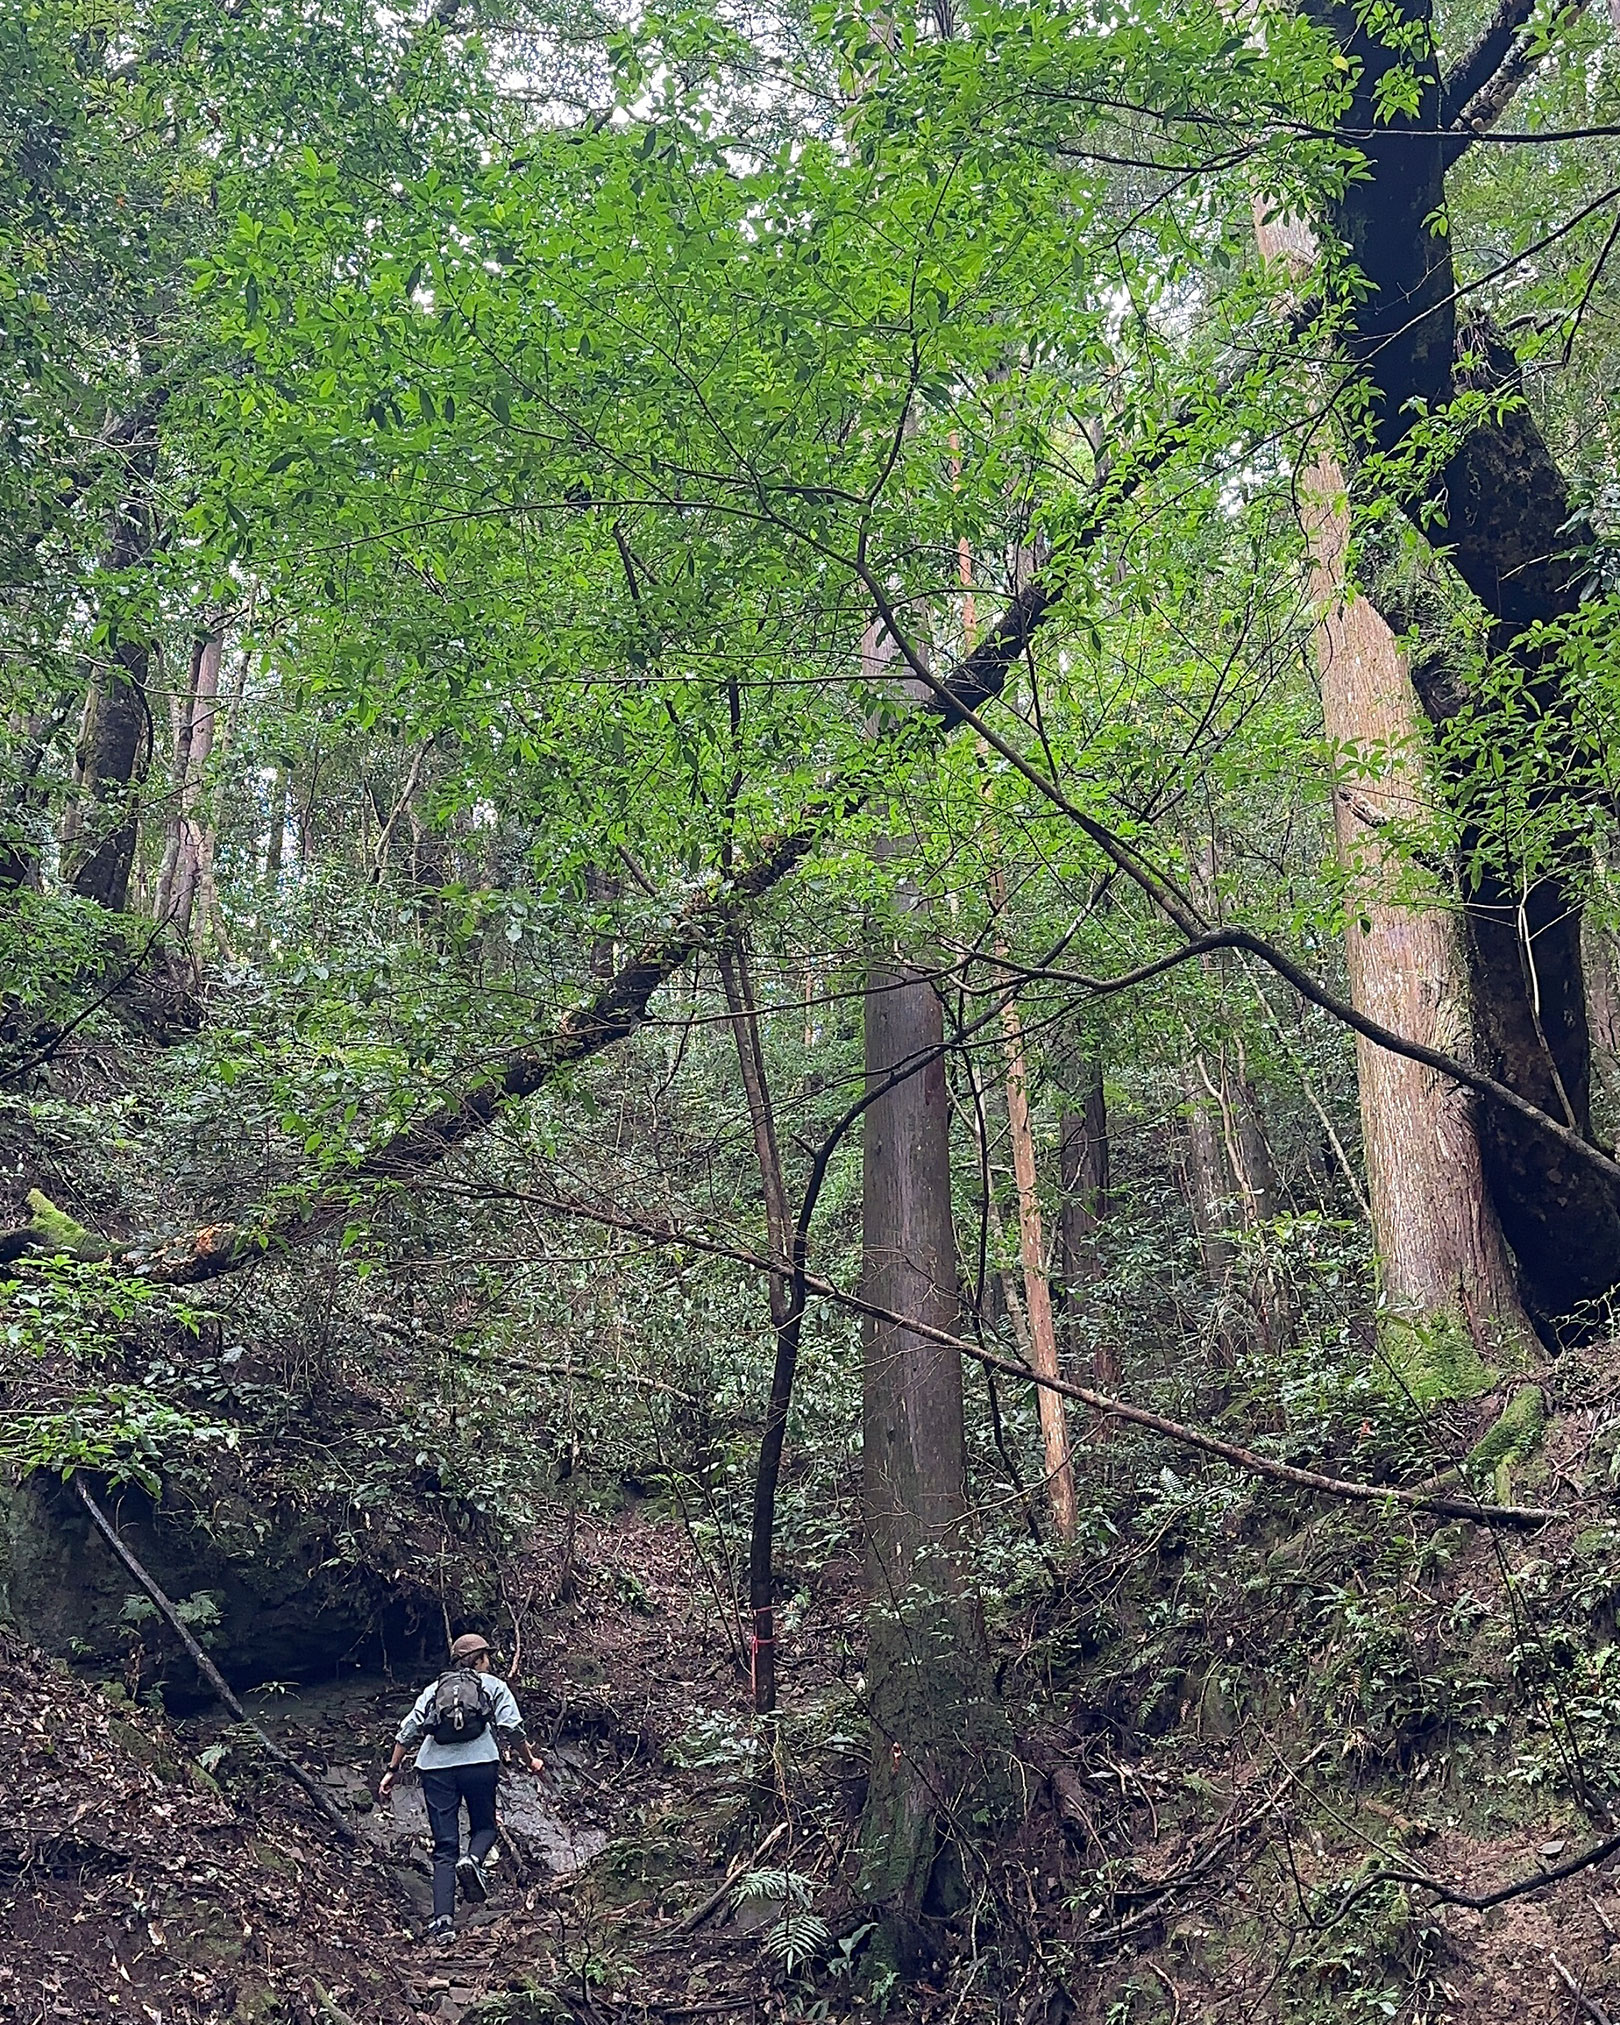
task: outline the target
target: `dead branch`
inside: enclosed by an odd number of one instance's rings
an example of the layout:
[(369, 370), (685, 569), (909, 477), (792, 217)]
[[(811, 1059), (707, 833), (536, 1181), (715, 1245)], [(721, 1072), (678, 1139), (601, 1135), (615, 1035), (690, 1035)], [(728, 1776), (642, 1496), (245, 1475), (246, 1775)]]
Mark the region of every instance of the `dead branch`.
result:
[(788, 1823), (784, 1821), (776, 1824), (748, 1855), (734, 1861), (719, 1886), (691, 1912), (684, 1916), (674, 1930), (678, 1934), (693, 1933), (717, 1910), (740, 1876), (756, 1866), (759, 1860), (775, 1843), (787, 1829)]
[(1549, 1954), (1550, 1963), (1572, 1996), (1595, 2025), (1613, 2025), (1605, 2007), (1588, 1993), (1557, 1954), (1553, 1952)]
[(352, 1847), (358, 1840), (354, 1830), (308, 1773), (250, 1717), (236, 1695), (178, 1613), (176, 1606), (116, 1531), (90, 1491), (82, 1474), (74, 1478), (75, 1489), (93, 1524), (181, 1642), (210, 1689), (234, 1718), (252, 1733), (269, 1757), (297, 1784), (341, 1841)]

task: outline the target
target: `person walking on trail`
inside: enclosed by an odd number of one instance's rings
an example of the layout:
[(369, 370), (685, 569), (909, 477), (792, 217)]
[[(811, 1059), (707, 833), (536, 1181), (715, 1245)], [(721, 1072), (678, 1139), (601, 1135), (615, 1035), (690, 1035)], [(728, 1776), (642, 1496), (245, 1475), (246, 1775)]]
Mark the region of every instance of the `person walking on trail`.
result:
[[(413, 1744), (433, 1838), (433, 1916), (427, 1931), (433, 1938), (451, 1933), (458, 1884), (464, 1899), (481, 1904), (489, 1894), (482, 1863), (497, 1840), (496, 1791), (501, 1762), (497, 1736), (515, 1748), (532, 1773), (544, 1769), (528, 1742), (511, 1688), (491, 1672), (491, 1653), (487, 1640), (471, 1632), (455, 1639), (450, 1648), (451, 1667), (423, 1691), (398, 1730), (390, 1763), (379, 1784), (379, 1798), (388, 1798), (405, 1755)], [(466, 1803), (470, 1832), (467, 1854), (460, 1853), (460, 1809)]]

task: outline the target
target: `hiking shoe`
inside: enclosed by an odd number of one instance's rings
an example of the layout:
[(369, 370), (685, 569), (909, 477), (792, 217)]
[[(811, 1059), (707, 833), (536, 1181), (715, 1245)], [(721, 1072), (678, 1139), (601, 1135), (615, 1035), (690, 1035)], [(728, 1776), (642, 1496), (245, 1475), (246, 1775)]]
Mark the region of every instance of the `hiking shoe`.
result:
[(461, 1858), (456, 1865), (456, 1876), (463, 1898), (472, 1903), (481, 1904), (488, 1900), (488, 1888), (482, 1869), (478, 1861), (469, 1855)]
[(425, 1930), (425, 1939), (436, 1940), (452, 1938), (454, 1931), (454, 1923), (451, 1915), (442, 1915), (431, 1919)]

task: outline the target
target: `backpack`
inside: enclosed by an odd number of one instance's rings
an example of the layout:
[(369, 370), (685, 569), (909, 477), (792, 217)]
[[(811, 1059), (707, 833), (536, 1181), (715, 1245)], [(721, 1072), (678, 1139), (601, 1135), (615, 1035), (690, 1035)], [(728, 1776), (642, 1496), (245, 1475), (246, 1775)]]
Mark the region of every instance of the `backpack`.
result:
[(453, 1669), (440, 1676), (435, 1686), (427, 1717), (428, 1732), (440, 1745), (451, 1745), (473, 1741), (484, 1733), (492, 1721), (493, 1710), (480, 1678), (469, 1670)]

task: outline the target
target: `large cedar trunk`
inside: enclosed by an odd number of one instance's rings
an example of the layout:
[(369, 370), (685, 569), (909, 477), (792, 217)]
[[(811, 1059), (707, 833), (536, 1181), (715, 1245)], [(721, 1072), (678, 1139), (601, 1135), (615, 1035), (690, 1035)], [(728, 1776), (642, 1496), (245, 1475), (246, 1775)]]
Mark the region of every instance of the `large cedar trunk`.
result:
[[(951, 1901), (953, 1829), (999, 1805), (1008, 1778), (1003, 1726), (969, 1569), (962, 1370), (959, 1355), (901, 1326), (868, 1319), (863, 1336), (864, 1510), (871, 1607), (866, 1671), (872, 1740), (870, 1783), (862, 1827), (865, 1891), (895, 1920), (902, 1943), (919, 1915)], [(883, 1086), (896, 1071), (916, 1067), (869, 1105), (864, 1120), (862, 1295), (876, 1306), (948, 1331), (959, 1323), (941, 1006), (932, 988), (897, 962), (883, 957), (871, 965), (865, 1003), (865, 1065), (868, 1090)]]
[[(1386, 454), (1398, 449), (1416, 414), (1441, 412), (1464, 384), (1517, 394), (1519, 373), (1510, 350), (1484, 325), (1463, 333), (1461, 374), (1450, 238), (1432, 222), (1444, 216), (1445, 172), (1463, 143), (1445, 132), (1436, 59), (1397, 52), (1434, 48), (1431, 0), (1403, 0), (1388, 17), (1310, 0), (1310, 12), (1336, 35), (1357, 82), (1342, 124), (1364, 157), (1366, 174), (1348, 181), (1332, 224), (1367, 286), (1356, 294), (1348, 349), (1368, 379), (1373, 447)], [(1489, 807), (1475, 800), (1463, 840), (1465, 948), (1480, 1066), (1545, 1110), (1589, 1131), (1589, 1045), (1581, 961), (1581, 855), (1571, 848), (1560, 867), (1525, 869), (1490, 842)], [(1409, 509), (1440, 508), (1433, 533), (1491, 620), (1491, 648), (1517, 665), (1525, 680), (1526, 707), (1541, 716), (1555, 747), (1562, 736), (1559, 666), (1522, 640), (1526, 627), (1573, 612), (1578, 599), (1568, 487), (1530, 412), (1521, 404), (1494, 408), (1429, 473), (1396, 482)], [(1574, 1311), (1603, 1301), (1620, 1282), (1620, 1200), (1609, 1183), (1519, 1117), (1492, 1106), (1479, 1125), (1487, 1187), (1516, 1261), (1528, 1307), (1548, 1336), (1566, 1335)], [(1401, 63), (1415, 66), (1421, 86), (1413, 111), (1391, 116), (1379, 100), (1385, 79)], [(1443, 672), (1416, 682), (1422, 706), (1438, 724), (1452, 715), (1463, 698)], [(1555, 820), (1563, 783), (1548, 780), (1541, 808)], [(1452, 787), (1478, 794), (1478, 780), (1459, 775)], [(1579, 781), (1579, 755), (1571, 753), (1570, 780)]]
[[(78, 751), (78, 804), (64, 847), (63, 879), (74, 893), (116, 913), (126, 907), (138, 836), (139, 792), (151, 751), (148, 691), (151, 647), (138, 628), (126, 633), (116, 629), (105, 661), (92, 672)], [(149, 554), (152, 541), (150, 496), (155, 450), (149, 446), (131, 460), (131, 491), (115, 511), (107, 565), (113, 573), (133, 569)]]
[[(1383, 846), (1384, 827), (1421, 812), (1431, 797), (1419, 711), (1404, 659), (1386, 623), (1364, 598), (1345, 595), (1345, 553), (1349, 532), (1342, 473), (1323, 459), (1303, 474), (1319, 611), (1317, 650), (1325, 731), (1342, 754), (1358, 756), (1335, 788), (1334, 817), (1339, 859), (1346, 875), (1347, 955), (1351, 1000), (1360, 1011), (1403, 1036), (1463, 1057), (1472, 1053), (1466, 968), (1457, 923), (1441, 904), (1402, 904), (1393, 896), (1400, 860)], [(1368, 1190), (1385, 1304), (1392, 1316), (1425, 1329), (1447, 1321), (1463, 1324), (1481, 1354), (1521, 1360), (1531, 1339), (1498, 1219), (1487, 1189), (1474, 1096), (1417, 1064), (1357, 1037), (1358, 1083)]]

